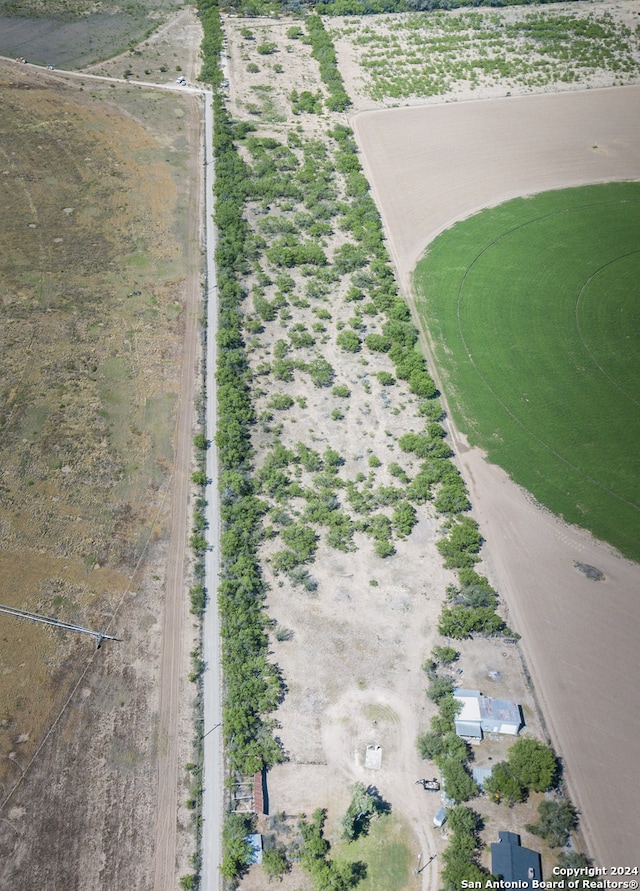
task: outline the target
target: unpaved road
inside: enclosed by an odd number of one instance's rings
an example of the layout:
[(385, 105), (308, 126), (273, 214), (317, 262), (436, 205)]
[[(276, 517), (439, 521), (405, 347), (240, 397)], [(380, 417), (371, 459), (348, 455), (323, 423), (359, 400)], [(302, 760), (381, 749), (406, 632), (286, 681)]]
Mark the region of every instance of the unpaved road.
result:
[(189, 693), (184, 690), (185, 644), (183, 628), (188, 618), (185, 578), (190, 505), (190, 471), (193, 445), (195, 383), (198, 373), (198, 348), (199, 308), (201, 304), (200, 265), (204, 192), (203, 173), (203, 133), (200, 97), (190, 96), (184, 100), (188, 103), (188, 129), (192, 147), (190, 154), (189, 173), (191, 188), (188, 215), (189, 274), (185, 297), (185, 319), (180, 396), (175, 441), (176, 445), (171, 502), (171, 534), (168, 546), (159, 686), (160, 690), (158, 766), (158, 811), (156, 833), (154, 891), (172, 891), (175, 887), (176, 855), (176, 817), (178, 810), (178, 754), (180, 699)]
[[(581, 813), (581, 822), (595, 865), (637, 866), (640, 813), (640, 774), (637, 769), (637, 741), (640, 736), (640, 651), (636, 643), (640, 621), (640, 569), (582, 531), (570, 528), (538, 507), (496, 467), (487, 463), (479, 450), (467, 448), (463, 438), (453, 430), (461, 467), (487, 544), (484, 555), (494, 582), (508, 603), (512, 625), (523, 635), (523, 648), (553, 741), (564, 762), (570, 793)], [(575, 185), (640, 177), (640, 87), (532, 96), (363, 113), (353, 121), (368, 177), (381, 211), (395, 264), (406, 294), (411, 296), (411, 276), (416, 262), (432, 239), (455, 221), (510, 198)], [(607, 579), (599, 584), (588, 580), (573, 567), (575, 559), (597, 566)]]

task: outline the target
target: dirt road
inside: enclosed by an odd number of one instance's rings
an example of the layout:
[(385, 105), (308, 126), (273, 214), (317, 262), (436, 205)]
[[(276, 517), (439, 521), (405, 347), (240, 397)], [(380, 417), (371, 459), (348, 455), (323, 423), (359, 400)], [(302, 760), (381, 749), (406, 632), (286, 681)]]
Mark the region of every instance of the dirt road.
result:
[(198, 372), (198, 344), (199, 310), (201, 299), (200, 270), (200, 246), (202, 238), (203, 198), (204, 194), (202, 152), (202, 98), (190, 96), (186, 101), (188, 105), (188, 131), (192, 146), (190, 154), (189, 175), (191, 190), (188, 215), (190, 230), (188, 237), (190, 274), (187, 281), (180, 399), (175, 439), (176, 447), (171, 502), (171, 532), (167, 557), (165, 596), (159, 685), (160, 689), (158, 769), (158, 812), (156, 834), (154, 891), (172, 891), (175, 887), (176, 853), (176, 816), (178, 809), (178, 738), (181, 692), (185, 695), (184, 689), (187, 657), (183, 629), (188, 619), (188, 601), (185, 590), (185, 577), (190, 504), (189, 500), (194, 414), (195, 383)]
[[(509, 605), (511, 622), (522, 635), (524, 651), (553, 741), (564, 762), (571, 795), (581, 812), (582, 825), (595, 864), (637, 865), (637, 829), (640, 819), (640, 780), (635, 764), (640, 718), (637, 679), (640, 674), (640, 657), (636, 641), (640, 618), (640, 569), (581, 531), (570, 528), (543, 511), (500, 470), (488, 464), (477, 450), (470, 450), (454, 430), (457, 453), (487, 545), (485, 557), (493, 580)], [(354, 119), (355, 132), (364, 154), (364, 164), (383, 217), (393, 257), (406, 294), (411, 295), (411, 276), (416, 262), (432, 239), (456, 220), (516, 196), (587, 183), (640, 177), (640, 87), (608, 89), (363, 113)], [(577, 558), (604, 571), (605, 582), (590, 582), (574, 568)]]

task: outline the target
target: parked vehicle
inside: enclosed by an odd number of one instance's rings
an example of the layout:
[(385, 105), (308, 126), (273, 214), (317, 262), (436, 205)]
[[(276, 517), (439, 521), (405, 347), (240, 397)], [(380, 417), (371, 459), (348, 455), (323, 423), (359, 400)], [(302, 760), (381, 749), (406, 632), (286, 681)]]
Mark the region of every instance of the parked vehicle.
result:
[(447, 812), (445, 807), (441, 807), (437, 812), (433, 819), (433, 823), (434, 827), (439, 828), (443, 826), (446, 821), (447, 817)]

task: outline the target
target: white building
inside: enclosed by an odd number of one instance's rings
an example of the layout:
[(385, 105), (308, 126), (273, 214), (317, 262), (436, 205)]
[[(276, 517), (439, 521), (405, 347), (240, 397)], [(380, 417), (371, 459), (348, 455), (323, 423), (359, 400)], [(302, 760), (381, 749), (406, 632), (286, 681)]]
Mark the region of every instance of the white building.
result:
[(458, 736), (482, 739), (483, 733), (496, 733), (516, 735), (523, 724), (520, 707), (517, 703), (507, 700), (503, 700), (483, 695), (479, 690), (454, 689), (454, 698), (463, 705), (455, 719), (455, 729)]

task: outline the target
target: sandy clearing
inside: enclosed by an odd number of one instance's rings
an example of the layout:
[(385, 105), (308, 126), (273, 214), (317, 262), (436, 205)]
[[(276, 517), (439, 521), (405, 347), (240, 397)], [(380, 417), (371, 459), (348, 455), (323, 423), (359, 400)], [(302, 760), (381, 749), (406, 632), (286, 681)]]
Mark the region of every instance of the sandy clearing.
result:
[[(462, 437), (452, 430), (459, 459), (487, 545), (484, 556), (490, 576), (508, 603), (512, 625), (523, 635), (523, 649), (554, 744), (565, 763), (570, 792), (582, 814), (582, 827), (596, 865), (637, 865), (637, 833), (640, 822), (640, 779), (635, 765), (640, 719), (637, 679), (640, 674), (640, 660), (636, 640), (640, 619), (640, 569), (579, 529), (571, 528), (541, 509), (498, 468), (487, 463), (479, 449), (469, 449)], [(457, 220), (511, 198), (550, 189), (640, 176), (640, 87), (530, 96), (362, 113), (352, 120), (366, 171), (383, 218), (392, 255), (406, 295), (411, 295), (411, 275), (416, 262), (434, 237)], [(572, 566), (577, 558), (599, 567), (607, 577), (603, 583), (590, 582)]]

